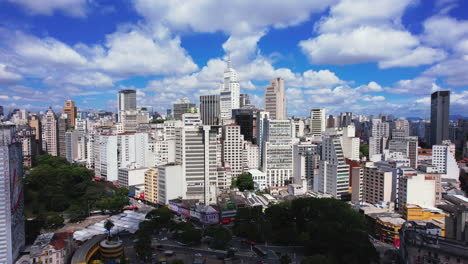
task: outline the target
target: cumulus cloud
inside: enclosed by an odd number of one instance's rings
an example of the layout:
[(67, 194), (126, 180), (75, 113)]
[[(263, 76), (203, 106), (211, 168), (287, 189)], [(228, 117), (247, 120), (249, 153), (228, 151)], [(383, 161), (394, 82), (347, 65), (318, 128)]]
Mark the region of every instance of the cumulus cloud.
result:
[(396, 84), (392, 87), (384, 89), (388, 92), (400, 94), (425, 95), (441, 89), (436, 83), (436, 78), (429, 77), (425, 76), (419, 76), (413, 79), (401, 80), (395, 83)]
[(298, 24), (307, 20), (311, 13), (324, 11), (334, 0), (312, 1), (290, 0), (292, 1), (274, 0), (266, 0), (250, 1), (246, 0), (230, 1), (207, 0), (203, 1), (163, 0), (159, 1), (145, 0), (134, 0), (136, 10), (150, 22), (158, 23), (162, 21), (174, 29), (179, 30), (192, 30), (198, 32), (211, 32), (222, 31), (230, 35), (242, 35), (261, 31), (270, 26), (280, 28)]
[(447, 16), (441, 16), (437, 15), (432, 17), (423, 22), (424, 32), (422, 36), (423, 41), (431, 45), (436, 46), (441, 46), (451, 48), (458, 43), (463, 39), (468, 39), (468, 21), (465, 20), (463, 21)]
[(172, 38), (164, 34), (162, 36), (157, 34), (152, 34), (141, 29), (136, 27), (126, 30), (120, 31), (107, 36), (107, 40), (105, 46), (105, 53), (94, 58), (94, 65), (99, 69), (115, 74), (124, 76), (162, 74), (186, 73), (194, 71), (198, 69), (198, 67), (187, 53), (181, 46), (180, 38), (176, 37)]
[(443, 60), (447, 54), (442, 50), (432, 48), (421, 45), (419, 39), (404, 29), (400, 20), (405, 10), (417, 1), (409, 0), (394, 1), (390, 0), (374, 1), (368, 0), (343, 0), (331, 7), (329, 16), (323, 18), (314, 25), (318, 36), (300, 42), (299, 46), (313, 64), (332, 64), (341, 65), (372, 62), (378, 62), (379, 68), (402, 67), (411, 67), (430, 64)]
[(423, 76), (438, 77), (445, 77), (445, 83), (449, 85), (456, 86), (461, 86), (468, 85), (468, 75), (466, 71), (468, 67), (468, 58), (460, 58), (458, 59), (451, 59), (447, 60), (435, 65), (428, 69), (423, 73)]
[(8, 0), (8, 1), (19, 5), (25, 9), (29, 13), (35, 15), (51, 15), (58, 11), (70, 16), (77, 17), (82, 17), (86, 16), (87, 11), (90, 0), (49, 0), (45, 1), (33, 0)]
[(4, 85), (13, 84), (22, 80), (23, 79), (21, 75), (11, 71), (10, 72), (6, 65), (0, 63), (0, 85)]
[(371, 81), (366, 85), (362, 85), (357, 88), (358, 91), (365, 92), (379, 92), (383, 91), (383, 88), (377, 83), (373, 81)]

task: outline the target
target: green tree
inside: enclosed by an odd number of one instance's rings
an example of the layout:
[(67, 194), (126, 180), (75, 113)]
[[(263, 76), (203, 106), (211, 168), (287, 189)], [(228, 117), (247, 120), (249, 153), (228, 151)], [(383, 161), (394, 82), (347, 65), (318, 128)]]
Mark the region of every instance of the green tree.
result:
[(62, 225), (63, 227), (64, 219), (61, 214), (56, 213), (52, 213), (52, 214), (46, 217), (45, 223), (44, 227), (48, 229), (56, 229), (61, 227)]
[(196, 244), (200, 242), (202, 234), (200, 230), (194, 227), (192, 223), (188, 222), (180, 222), (175, 225), (175, 238), (179, 241), (185, 244)]
[(254, 188), (254, 182), (250, 173), (241, 173), (236, 179), (234, 183), (239, 189), (240, 191), (249, 190), (253, 190)]
[(111, 230), (114, 226), (114, 223), (109, 219), (104, 223), (104, 227), (108, 232), (108, 239), (112, 238), (111, 237)]
[(360, 158), (364, 157), (368, 157), (369, 153), (369, 145), (367, 144), (361, 144), (360, 146), (360, 150), (359, 154)]
[(221, 250), (226, 248), (227, 244), (231, 241), (232, 237), (230, 231), (225, 228), (221, 226), (214, 226), (207, 228), (205, 231), (205, 235), (211, 237), (212, 239), (210, 245), (210, 247), (215, 249), (219, 249)]

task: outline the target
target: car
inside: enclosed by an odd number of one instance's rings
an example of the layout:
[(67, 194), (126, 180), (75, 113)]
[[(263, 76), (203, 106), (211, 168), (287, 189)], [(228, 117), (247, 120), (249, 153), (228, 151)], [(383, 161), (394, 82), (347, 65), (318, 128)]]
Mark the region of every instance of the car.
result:
[(200, 253), (195, 253), (195, 257), (202, 257), (202, 254)]
[(247, 240), (242, 240), (241, 242), (248, 245), (256, 245), (256, 242)]
[(165, 241), (169, 239), (167, 237), (163, 237), (162, 239), (161, 237), (161, 241)]

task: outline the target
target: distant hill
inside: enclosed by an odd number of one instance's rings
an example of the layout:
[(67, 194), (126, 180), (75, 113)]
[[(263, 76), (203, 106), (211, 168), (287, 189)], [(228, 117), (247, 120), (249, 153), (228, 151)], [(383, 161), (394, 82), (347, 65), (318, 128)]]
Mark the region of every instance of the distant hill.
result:
[(468, 117), (466, 117), (459, 115), (450, 115), (449, 118), (451, 121), (456, 121), (460, 119), (468, 120)]
[(406, 119), (410, 121), (422, 120), (422, 118), (418, 117), (407, 117)]

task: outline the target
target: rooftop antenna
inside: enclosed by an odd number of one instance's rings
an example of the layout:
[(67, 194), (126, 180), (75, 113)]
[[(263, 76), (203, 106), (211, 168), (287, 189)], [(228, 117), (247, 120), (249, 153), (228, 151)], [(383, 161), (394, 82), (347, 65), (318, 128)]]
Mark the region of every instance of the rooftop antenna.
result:
[(228, 57), (227, 64), (228, 69), (232, 68), (231, 67), (231, 58), (230, 53), (228, 53)]

